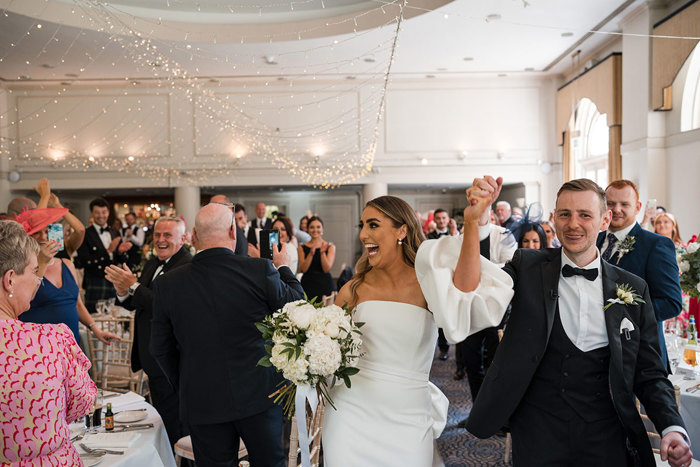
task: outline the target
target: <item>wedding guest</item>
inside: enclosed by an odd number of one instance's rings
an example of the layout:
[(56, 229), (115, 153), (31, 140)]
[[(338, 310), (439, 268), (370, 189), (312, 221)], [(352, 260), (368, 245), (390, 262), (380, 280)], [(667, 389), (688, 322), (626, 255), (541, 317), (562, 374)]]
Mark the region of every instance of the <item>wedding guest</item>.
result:
[(233, 225), (231, 209), (213, 202), (201, 208), (196, 217), (192, 240), (198, 251), (190, 263), (179, 267), (158, 278), (153, 284), (153, 316), (150, 351), (172, 386), (179, 394), (180, 418), (190, 431), (197, 467), (239, 465), (237, 460), (240, 438), (245, 443), (252, 466), (284, 467), (285, 457), (282, 448), (282, 409), (267, 396), (276, 390), (281, 378), (272, 367), (265, 368), (257, 365), (258, 360), (266, 354), (265, 343), (255, 324), (287, 303), (301, 298), (304, 291), (286, 264), (285, 243), (274, 249), (272, 261), (234, 255), (237, 228)]
[(516, 221), (515, 217), (512, 214), (512, 209), (510, 204), (506, 201), (498, 201), (494, 210), (500, 225), (510, 230), (512, 226)]
[[(519, 249), (504, 269), (511, 277), (514, 292), (512, 315), (496, 356), (470, 414), (468, 430), (480, 438), (488, 438), (509, 420), (512, 437), (514, 465), (651, 466), (656, 464), (647, 433), (635, 403), (637, 397), (661, 434), (660, 457), (676, 467), (689, 465), (692, 457), (672, 386), (660, 357), (654, 312), (648, 286), (642, 279), (601, 259), (596, 243), (598, 232), (606, 229), (611, 217), (604, 190), (591, 180), (578, 178), (562, 185), (557, 195), (555, 222), (562, 248), (542, 250)], [(500, 191), (502, 180), (487, 177), (475, 180), (470, 190), (487, 190), (494, 199)], [(463, 248), (471, 262), (478, 259), (477, 243), (486, 232), (465, 236)], [(620, 284), (625, 284), (634, 295), (604, 308), (609, 297), (619, 297)], [(484, 295), (483, 300), (496, 299), (501, 293)]]
[(667, 354), (663, 331), (663, 321), (678, 316), (682, 309), (682, 295), (679, 278), (679, 269), (677, 264), (675, 247), (671, 240), (643, 229), (635, 220), (642, 207), (636, 185), (630, 180), (617, 180), (610, 183), (606, 189), (607, 208), (612, 211), (612, 219), (607, 230), (598, 235), (597, 246), (602, 253), (602, 259), (638, 276), (647, 282), (657, 323), (660, 349), (663, 362), (667, 366)]
[(153, 316), (153, 283), (164, 275), (174, 269), (190, 262), (192, 257), (189, 251), (184, 246), (185, 236), (185, 222), (178, 217), (164, 216), (157, 219), (154, 229), (154, 256), (145, 263), (138, 281), (126, 265), (120, 267), (113, 264), (105, 269), (106, 279), (113, 284), (119, 301), (126, 309), (135, 310), (133, 343), (131, 355), (131, 369), (135, 372), (143, 369), (148, 377), (150, 393), (154, 406), (163, 419), (170, 442), (173, 444), (186, 434), (179, 419), (178, 396), (150, 352), (151, 330), (151, 323)]
[(255, 208), (256, 218), (251, 221), (252, 228), (257, 229), (270, 229), (272, 223), (272, 219), (266, 216), (266, 207), (265, 203), (261, 202), (257, 203)]
[(146, 233), (142, 227), (137, 224), (137, 214), (130, 210), (124, 217), (126, 225), (120, 229), (120, 234), (123, 239), (132, 243), (132, 247), (127, 251), (128, 261), (127, 263), (132, 270), (133, 268), (141, 263), (141, 251), (145, 243)]
[(670, 213), (665, 212), (657, 215), (653, 225), (654, 227), (654, 232), (665, 237), (669, 238), (673, 241), (676, 248), (683, 246), (683, 242), (679, 230), (678, 224), (674, 216)]
[(546, 235), (547, 241), (546, 248), (555, 248), (561, 246), (556, 238), (556, 234), (553, 223), (547, 220), (540, 221), (540, 223)]
[(85, 239), (78, 250), (76, 260), (76, 267), (84, 268), (83, 287), (85, 291), (85, 305), (90, 313), (96, 313), (96, 304), (98, 300), (116, 298), (113, 287), (104, 277), (104, 269), (111, 264), (121, 264), (127, 261), (126, 253), (131, 247), (130, 241), (122, 242), (119, 232), (108, 226), (108, 221), (110, 214), (110, 206), (104, 198), (96, 198), (90, 202), (90, 210), (93, 222), (86, 230)]
[(330, 271), (335, 260), (336, 248), (333, 244), (328, 242), (323, 239), (323, 223), (320, 217), (314, 216), (309, 219), (308, 227), (311, 240), (298, 248), (299, 266), (299, 272), (303, 273), (301, 283), (308, 298), (318, 297), (319, 301), (324, 296), (330, 295), (335, 289), (335, 285), (332, 277)]
[(79, 322), (83, 323), (99, 340), (108, 345), (114, 340), (121, 340), (117, 335), (104, 331), (99, 328), (84, 305), (80, 296), (75, 267), (70, 259), (62, 258), (54, 258), (58, 250), (58, 243), (48, 241), (47, 225), (57, 222), (61, 217), (69, 215), (68, 208), (38, 208), (21, 213), (15, 220), (21, 224), (27, 233), (39, 244), (40, 252), (38, 259), (39, 267), (39, 273), (43, 280), (30, 304), (30, 308), (20, 315), (20, 320), (24, 322), (54, 324), (64, 323), (72, 332), (76, 342), (80, 344)]
[[(64, 232), (64, 249), (59, 251), (55, 257), (70, 260), (72, 264), (74, 254), (82, 244), (85, 237), (86, 229), (82, 222), (73, 214), (68, 210), (63, 218)], [(51, 193), (48, 203), (48, 208), (59, 209), (64, 209), (57, 195)]]
[(294, 231), (290, 219), (284, 216), (280, 216), (273, 222), (272, 227), (273, 230), (279, 230), (280, 234), (280, 242), (286, 244), (287, 264), (293, 273), (296, 274), (298, 265), (298, 248), (295, 244), (294, 239)]
[(304, 216), (300, 219), (299, 224), (299, 230), (303, 232), (307, 232), (308, 234), (308, 224), (309, 216)]
[(518, 229), (520, 237), (518, 243), (518, 248), (535, 249), (543, 249), (547, 248), (547, 237), (541, 225), (537, 223), (527, 223)]
[(41, 277), (37, 275), (39, 247), (19, 223), (10, 220), (0, 221), (0, 337), (0, 388), (0, 447), (0, 465), (83, 465), (79, 455), (70, 441), (68, 424), (88, 413), (96, 398), (96, 387), (88, 375), (90, 363), (78, 346), (69, 328), (64, 325), (25, 323), (17, 318), (30, 307), (30, 302), (41, 282)]
[[(235, 250), (235, 254), (241, 256), (248, 256), (249, 252), (249, 242), (246, 237), (246, 235), (241, 227), (236, 222), (237, 228), (237, 241)], [(235, 205), (231, 201), (227, 196), (222, 194), (211, 196), (210, 203), (222, 204), (230, 207)], [(246, 208), (242, 207), (243, 214), (245, 215), (245, 209)], [(235, 208), (234, 206), (234, 217), (235, 219)]]

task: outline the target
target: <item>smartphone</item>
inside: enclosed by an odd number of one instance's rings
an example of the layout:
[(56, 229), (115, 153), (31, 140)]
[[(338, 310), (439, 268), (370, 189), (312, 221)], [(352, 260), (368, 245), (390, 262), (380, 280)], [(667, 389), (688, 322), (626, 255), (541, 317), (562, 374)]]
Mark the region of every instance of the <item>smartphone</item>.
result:
[(280, 234), (279, 230), (275, 229), (262, 229), (260, 232), (260, 258), (273, 259), (273, 249), (274, 245), (279, 245), (280, 241)]
[(64, 239), (63, 224), (51, 224), (47, 226), (48, 238), (49, 241), (55, 241), (59, 243), (59, 251), (64, 250)]
[(657, 204), (657, 200), (655, 199), (648, 199), (646, 207), (646, 211), (647, 215), (653, 217), (656, 213)]

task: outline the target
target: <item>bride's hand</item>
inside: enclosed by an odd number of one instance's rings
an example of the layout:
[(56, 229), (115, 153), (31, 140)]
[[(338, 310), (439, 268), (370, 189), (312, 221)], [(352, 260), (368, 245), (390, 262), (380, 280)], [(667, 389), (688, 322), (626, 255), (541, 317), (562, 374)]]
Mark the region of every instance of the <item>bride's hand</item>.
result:
[(464, 211), (464, 222), (479, 222), (479, 220), (488, 210), (491, 205), (498, 197), (500, 193), (503, 181), (501, 177), (495, 179), (489, 175), (482, 178), (475, 178), (471, 187), (466, 190), (468, 205)]

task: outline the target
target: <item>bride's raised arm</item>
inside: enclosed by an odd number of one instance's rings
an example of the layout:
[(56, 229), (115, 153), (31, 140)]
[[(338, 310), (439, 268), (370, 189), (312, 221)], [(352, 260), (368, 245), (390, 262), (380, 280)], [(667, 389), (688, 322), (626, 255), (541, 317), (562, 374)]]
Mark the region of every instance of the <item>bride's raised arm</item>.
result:
[(418, 251), (415, 264), (416, 272), (421, 288), (438, 327), (442, 328), (448, 340), (455, 343), (464, 340), (467, 336), (486, 328), (496, 326), (500, 323), (513, 294), (513, 282), (509, 275), (479, 254), (478, 219), (498, 196), (502, 180), (486, 177), (482, 179), (475, 179), (473, 185), (467, 191), (467, 199), (468, 205), (464, 212), (465, 226), (464, 236), (448, 237), (423, 242)]

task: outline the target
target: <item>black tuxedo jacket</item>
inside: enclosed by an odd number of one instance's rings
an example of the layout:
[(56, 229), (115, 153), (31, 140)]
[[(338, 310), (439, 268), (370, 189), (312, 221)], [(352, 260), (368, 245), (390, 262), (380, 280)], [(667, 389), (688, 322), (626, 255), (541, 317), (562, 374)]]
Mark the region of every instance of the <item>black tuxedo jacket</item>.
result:
[[(129, 296), (122, 304), (126, 309), (135, 310), (135, 319), (134, 340), (131, 357), (131, 367), (134, 372), (142, 369), (150, 376), (160, 374), (161, 370), (151, 355), (149, 349), (151, 330), (151, 323), (153, 315), (153, 295), (152, 288), (153, 276), (158, 266), (158, 259), (155, 255), (145, 263), (139, 281), (140, 285), (136, 289), (133, 296)], [(159, 277), (171, 270), (190, 262), (193, 256), (183, 246), (178, 252), (174, 254), (164, 266)]]
[[(104, 279), (104, 268), (112, 264), (121, 264), (128, 261), (127, 253), (120, 253), (115, 249), (111, 259), (94, 225), (90, 225), (86, 230), (83, 242), (77, 251), (76, 267), (85, 269), (85, 274), (92, 276), (100, 276)], [(109, 227), (110, 234), (113, 239), (120, 236), (119, 232)]]
[(241, 256), (248, 256), (248, 241), (246, 240), (245, 231), (236, 225), (236, 235), (237, 235), (236, 239), (235, 254)]
[(183, 421), (194, 424), (212, 424), (242, 419), (263, 412), (274, 405), (268, 395), (274, 392), (281, 378), (273, 367), (268, 368), (257, 366), (258, 360), (266, 354), (262, 337), (255, 324), (287, 303), (303, 298), (303, 289), (289, 268), (281, 267), (277, 272), (269, 260), (237, 256), (227, 248), (214, 248), (200, 251), (190, 263), (175, 269), (154, 282), (154, 310), (151, 339), (151, 352), (169, 380), (180, 394), (180, 416)]
[[(467, 429), (481, 439), (491, 436), (506, 423), (518, 406), (526, 391), (547, 347), (556, 311), (561, 264), (561, 248), (542, 250), (517, 250), (512, 260), (503, 269), (513, 278), (515, 295), (512, 301), (512, 310), (506, 331), (474, 404)], [(634, 395), (639, 398), (659, 432), (672, 425), (684, 426), (676, 405), (673, 387), (667, 377), (660, 355), (656, 322), (647, 285), (642, 279), (621, 269), (602, 261), (603, 301), (616, 297), (616, 285), (629, 284), (647, 303), (636, 305), (614, 304), (604, 311), (610, 350), (609, 383), (614, 406), (632, 444), (638, 450), (643, 466), (654, 466), (655, 462), (646, 431), (635, 405)], [(628, 340), (620, 331), (621, 322), (626, 317), (635, 327)]]
[(262, 227), (257, 224), (258, 220), (257, 218), (253, 218), (251, 222), (251, 228), (253, 229), (257, 228), (266, 229), (271, 229), (272, 223), (272, 219), (267, 217), (264, 220)]

